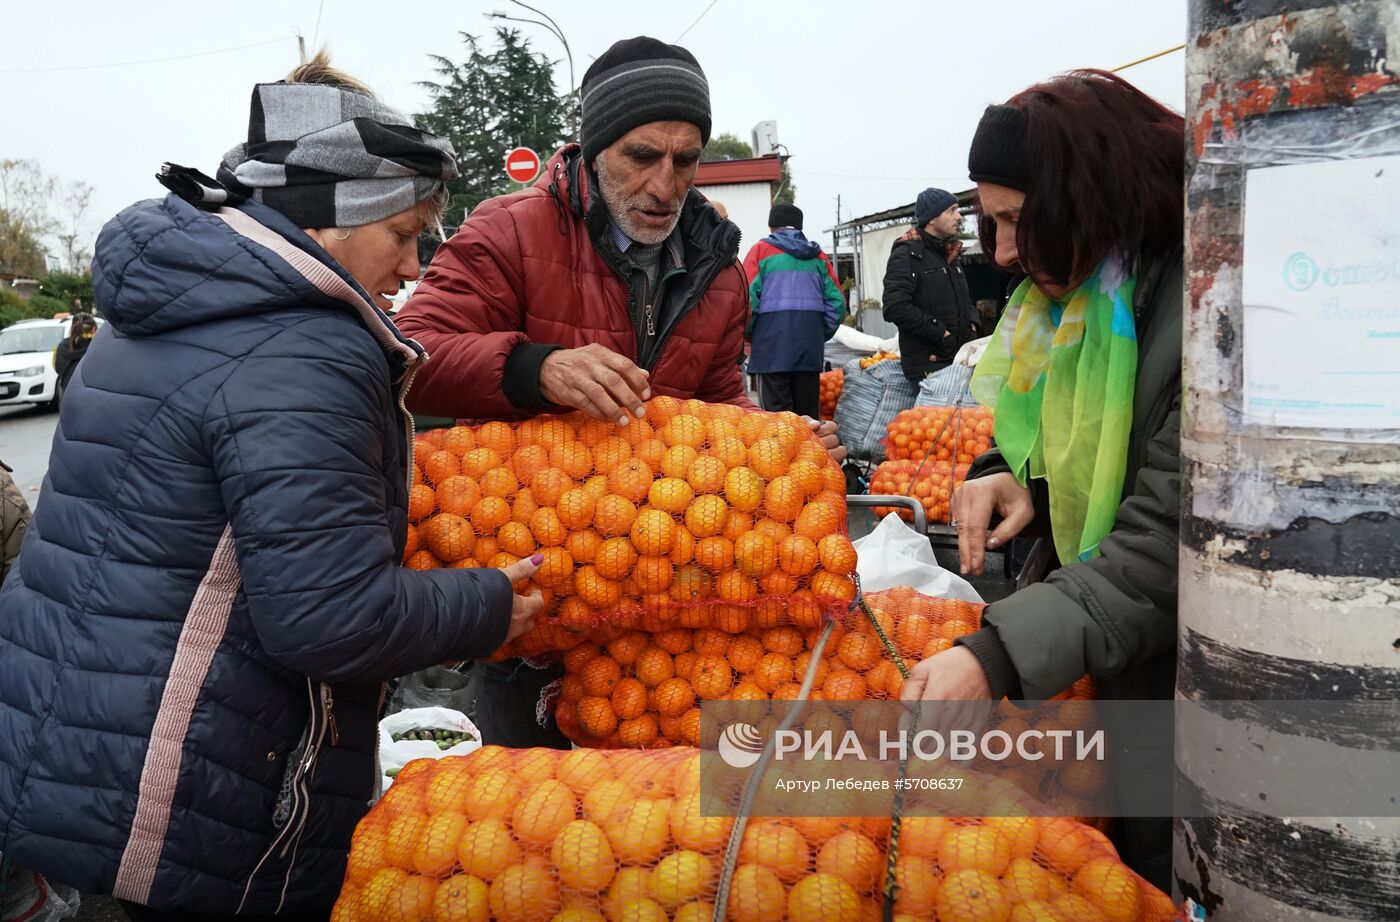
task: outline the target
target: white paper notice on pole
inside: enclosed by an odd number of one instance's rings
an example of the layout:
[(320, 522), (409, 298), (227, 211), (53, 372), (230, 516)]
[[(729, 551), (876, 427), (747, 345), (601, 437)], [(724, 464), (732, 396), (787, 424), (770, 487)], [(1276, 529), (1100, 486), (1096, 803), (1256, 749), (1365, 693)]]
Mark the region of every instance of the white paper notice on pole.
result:
[(1242, 294), (1244, 317), (1244, 419), (1248, 424), (1326, 429), (1400, 428), (1400, 155), (1254, 169), (1246, 177)]

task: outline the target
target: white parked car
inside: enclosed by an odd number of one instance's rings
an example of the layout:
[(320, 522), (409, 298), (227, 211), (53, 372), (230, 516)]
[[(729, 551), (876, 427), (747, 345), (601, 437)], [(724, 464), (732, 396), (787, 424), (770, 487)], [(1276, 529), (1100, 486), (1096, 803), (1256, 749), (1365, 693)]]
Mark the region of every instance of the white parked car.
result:
[(53, 406), (58, 395), (58, 377), (54, 367), (54, 351), (69, 332), (70, 320), (37, 319), (20, 321), (0, 330), (0, 406), (31, 403)]

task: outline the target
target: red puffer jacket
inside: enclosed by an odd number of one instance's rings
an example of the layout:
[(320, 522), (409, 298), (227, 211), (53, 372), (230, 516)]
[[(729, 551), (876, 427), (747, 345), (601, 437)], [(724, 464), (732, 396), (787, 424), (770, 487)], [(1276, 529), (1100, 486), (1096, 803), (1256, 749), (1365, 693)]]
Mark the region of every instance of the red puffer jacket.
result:
[[(533, 188), (485, 201), (438, 251), (423, 281), (394, 321), (401, 331), (423, 345), (432, 358), (418, 375), (407, 400), (410, 409), (421, 414), (477, 419), (519, 419), (554, 408), (538, 395), (539, 366), (553, 347), (575, 348), (596, 342), (637, 362), (638, 338), (629, 308), (630, 288), (622, 261), (602, 240), (610, 220), (576, 145), (567, 145), (553, 156)], [(737, 256), (740, 233), (692, 189), (683, 207), (679, 228), (685, 251), (685, 273), (669, 283), (674, 306), (649, 370), (652, 394), (752, 406), (745, 397), (739, 364), (748, 312), (747, 283)]]

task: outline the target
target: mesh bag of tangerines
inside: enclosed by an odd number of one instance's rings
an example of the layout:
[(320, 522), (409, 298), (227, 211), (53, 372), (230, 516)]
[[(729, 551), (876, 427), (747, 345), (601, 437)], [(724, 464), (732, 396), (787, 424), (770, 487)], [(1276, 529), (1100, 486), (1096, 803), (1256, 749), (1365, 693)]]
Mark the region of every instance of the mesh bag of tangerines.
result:
[(499, 651), (498, 656), (541, 657), (625, 631), (711, 627), (734, 634), (758, 623), (818, 624), (826, 614), (842, 611), (854, 596), (855, 552), (846, 534), (845, 477), (800, 417), (662, 397), (646, 402), (646, 416), (622, 426), (576, 414), (430, 431), (417, 437), (406, 563), (411, 568), (503, 566), (539, 552), (545, 560), (532, 582), (545, 596), (546, 608), (534, 629)]
[[(954, 406), (918, 406), (901, 412), (889, 424), (884, 442), (887, 460), (881, 463), (872, 474), (869, 488), (872, 495), (900, 495), (913, 497), (923, 505), (929, 523), (949, 523), (952, 493), (965, 479), (971, 463), (991, 446), (993, 423), (991, 412), (981, 407)], [(908, 520), (911, 516), (907, 509), (879, 508), (877, 514), (895, 511)]]
[(354, 832), (343, 888), (331, 918), (337, 922), (384, 920), (471, 920), (475, 922), (868, 922), (881, 919), (975, 922), (1160, 922), (1178, 917), (1169, 898), (1125, 867), (1102, 832), (1069, 818), (1030, 816), (945, 817), (937, 816), (760, 816), (709, 808), (708, 753), (689, 748), (658, 750), (510, 750), (489, 745), (467, 756), (411, 762)]

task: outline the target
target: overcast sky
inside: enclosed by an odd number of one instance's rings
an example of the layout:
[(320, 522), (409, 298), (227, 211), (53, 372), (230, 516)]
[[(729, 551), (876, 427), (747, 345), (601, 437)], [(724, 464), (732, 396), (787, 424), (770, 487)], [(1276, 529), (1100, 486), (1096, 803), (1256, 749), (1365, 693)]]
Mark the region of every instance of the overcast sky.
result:
[[(1052, 73), (1076, 67), (1112, 68), (1185, 41), (1186, 16), (1184, 0), (977, 0), (962, 3), (829, 0), (779, 3), (750, 0), (530, 0), (558, 21), (572, 47), (577, 78), (615, 40), (643, 33), (688, 47), (706, 70), (712, 92), (714, 134), (729, 130), (746, 139), (756, 122), (772, 118), (789, 153), (798, 200), (810, 235), (833, 224), (839, 194), (843, 219), (906, 204), (926, 185), (966, 189), (966, 149), (983, 108)], [(164, 192), (152, 178), (161, 161), (170, 160), (213, 172), (223, 151), (244, 138), (250, 89), (255, 82), (280, 79), (297, 61), (297, 31), (312, 45), (328, 45), (335, 64), (364, 80), (390, 103), (413, 113), (427, 100), (415, 82), (432, 76), (427, 54), (460, 55), (459, 30), (487, 36), (493, 27), (482, 14), (495, 8), (532, 16), (504, 0), (392, 3), (357, 0), (247, 0), (240, 4), (162, 0), (123, 3), (49, 0), (8, 13), (0, 67), (0, 159), (34, 158), (48, 174), (95, 186), (91, 233), (123, 206)], [(1183, 108), (1184, 53), (1176, 52), (1123, 73), (1141, 88), (1179, 111)], [(562, 93), (569, 78), (561, 44), (541, 27), (520, 25), (537, 50), (558, 61), (556, 77)], [(96, 66), (177, 56), (184, 59), (119, 66)]]

